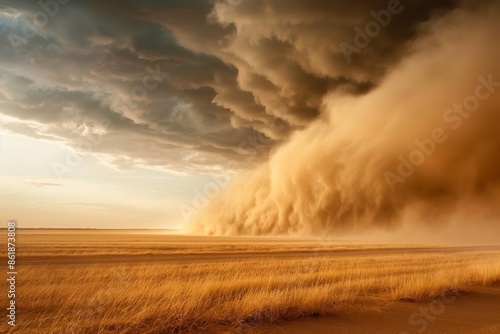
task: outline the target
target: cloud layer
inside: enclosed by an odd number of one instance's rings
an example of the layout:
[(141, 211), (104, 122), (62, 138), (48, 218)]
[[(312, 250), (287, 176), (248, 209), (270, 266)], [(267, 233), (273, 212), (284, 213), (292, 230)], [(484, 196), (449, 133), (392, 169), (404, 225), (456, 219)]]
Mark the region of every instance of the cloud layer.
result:
[(424, 221), (443, 222), (473, 216), (492, 222), (498, 216), (494, 204), (498, 197), (498, 108), (499, 51), (494, 33), (498, 30), (499, 1), (446, 0), (432, 1), (362, 0), (353, 4), (343, 1), (266, 0), (170, 1), (98, 1), (72, 2), (51, 0), (39, 1), (5, 1), (0, 10), (0, 122), (2, 130), (65, 144), (98, 157), (119, 168), (148, 166), (184, 172), (251, 170), (250, 175), (240, 178), (191, 225), (195, 232), (225, 234), (312, 233), (346, 231)]
[[(222, 1), (96, 1), (74, 2), (47, 0), (39, 3), (31, 1), (7, 1), (0, 13), (1, 46), (0, 75), (1, 124), (5, 130), (47, 140), (54, 140), (97, 155), (120, 168), (130, 168), (135, 165), (147, 165), (182, 171), (214, 171), (228, 169), (230, 161), (254, 161), (265, 158), (270, 149), (283, 142), (295, 131), (306, 127), (322, 115), (324, 98), (334, 90), (346, 95), (360, 96), (376, 87), (386, 72), (405, 54), (408, 47), (416, 38), (421, 24), (454, 8), (454, 1), (404, 3), (402, 11), (391, 18), (391, 23), (359, 53), (353, 54), (349, 65), (339, 46), (341, 42), (354, 43), (354, 28), (374, 19), (370, 11), (387, 10), (388, 1), (362, 1), (353, 6), (340, 1)], [(245, 163), (237, 165), (242, 169), (250, 167)]]
[(500, 123), (500, 66), (497, 61), (500, 51), (495, 35), (500, 27), (497, 19), (500, 9), (497, 2), (474, 6), (466, 4), (419, 27), (422, 36), (415, 41), (406, 54), (370, 92), (362, 96), (351, 96), (330, 89), (323, 99), (325, 117), (312, 122), (305, 130), (298, 131), (252, 174), (237, 181), (192, 224), (192, 231), (213, 234), (316, 234), (368, 231), (373, 227), (391, 228), (408, 224), (416, 226), (423, 225), (434, 227), (471, 225), (482, 231), (498, 226), (500, 190), (500, 133), (497, 128)]

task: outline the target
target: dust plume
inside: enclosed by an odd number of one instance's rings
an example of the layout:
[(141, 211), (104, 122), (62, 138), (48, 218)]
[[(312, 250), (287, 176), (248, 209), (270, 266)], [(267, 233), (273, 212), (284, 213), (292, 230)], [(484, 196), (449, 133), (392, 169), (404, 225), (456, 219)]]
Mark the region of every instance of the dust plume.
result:
[[(196, 233), (219, 234), (331, 234), (336, 235), (379, 228), (393, 230), (407, 226), (423, 226), (429, 228), (469, 226), (466, 230), (487, 230), (498, 225), (500, 190), (500, 115), (498, 111), (500, 104), (500, 47), (498, 40), (500, 6), (495, 2), (486, 2), (481, 6), (465, 2), (449, 12), (419, 25), (416, 38), (411, 41), (411, 46), (387, 71), (378, 85), (362, 96), (346, 89), (327, 89), (320, 97), (319, 116), (304, 128), (293, 133), (287, 141), (273, 151), (268, 160), (248, 175), (242, 176), (236, 180), (193, 221), (189, 228)], [(310, 64), (320, 78), (322, 69), (320, 61)], [(248, 67), (265, 66), (258, 62), (253, 64), (247, 56)], [(294, 91), (301, 89), (294, 81)]]

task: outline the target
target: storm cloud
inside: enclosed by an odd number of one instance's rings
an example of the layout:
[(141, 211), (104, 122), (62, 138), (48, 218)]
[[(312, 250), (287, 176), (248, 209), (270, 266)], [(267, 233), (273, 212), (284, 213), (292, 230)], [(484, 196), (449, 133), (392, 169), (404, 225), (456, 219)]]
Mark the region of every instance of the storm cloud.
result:
[[(305, 130), (296, 131), (288, 142), (278, 148), (266, 163), (259, 166), (251, 175), (240, 178), (228, 188), (226, 195), (212, 202), (208, 209), (191, 226), (193, 231), (212, 234), (271, 234), (318, 235), (373, 231), (377, 229), (390, 230), (408, 226), (461, 231), (470, 238), (478, 233), (487, 236), (498, 230), (500, 187), (499, 131), (500, 69), (497, 59), (500, 54), (495, 35), (500, 27), (496, 18), (500, 12), (498, 3), (490, 2), (477, 7), (466, 3), (450, 12), (420, 25), (418, 38), (412, 42), (406, 53), (368, 93), (359, 96), (331, 89), (322, 99), (322, 117), (310, 123)], [(366, 71), (372, 75), (377, 71)]]
[[(404, 55), (409, 44), (416, 38), (420, 24), (453, 8), (454, 1), (409, 3), (373, 41), (348, 65), (339, 46), (341, 41), (352, 42), (355, 35), (353, 28), (369, 21), (372, 10), (387, 9), (387, 1), (363, 1), (352, 7), (341, 2), (306, 1), (93, 1), (49, 1), (5, 1), (0, 13), (1, 47), (0, 71), (2, 128), (8, 131), (61, 142), (78, 149), (105, 155), (118, 166), (148, 165), (177, 170), (210, 171), (227, 168), (227, 161), (238, 160), (241, 155), (254, 157), (253, 161), (265, 159), (269, 150), (322, 115), (324, 97), (334, 90), (349, 95), (362, 95), (373, 89), (388, 70)], [(249, 143), (260, 137), (259, 151)], [(93, 145), (92, 135), (106, 138)]]
[[(498, 30), (498, 1), (483, 1), (358, 1), (354, 4), (343, 1), (263, 0), (173, 1), (10, 1), (4, 1), (0, 11), (0, 122), (2, 130), (65, 144), (123, 169), (144, 166), (194, 173), (245, 171), (250, 174), (240, 178), (191, 225), (196, 232), (224, 234), (241, 233), (262, 234), (350, 230), (371, 225), (393, 226), (397, 221), (418, 220), (447, 213), (457, 206), (468, 212), (479, 210), (490, 218), (490, 204), (498, 193), (498, 116), (493, 111), (498, 105), (495, 82), (500, 79), (496, 60), (499, 54), (493, 34)], [(471, 117), (453, 110), (455, 103), (462, 103), (481, 83), (488, 94)], [(409, 160), (422, 145), (432, 151), (418, 167)]]

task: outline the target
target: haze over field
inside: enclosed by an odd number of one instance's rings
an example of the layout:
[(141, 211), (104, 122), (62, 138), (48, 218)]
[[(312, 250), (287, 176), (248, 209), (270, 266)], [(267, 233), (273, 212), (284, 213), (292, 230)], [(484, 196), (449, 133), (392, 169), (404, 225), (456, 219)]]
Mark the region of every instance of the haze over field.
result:
[[(408, 14), (407, 28), (397, 19), (373, 38), (368, 47), (359, 53), (348, 49), (354, 62), (340, 66), (342, 56), (326, 58), (322, 50), (336, 50), (346, 36), (317, 31), (319, 23), (326, 19), (322, 11), (299, 16), (301, 8), (292, 7), (277, 18), (272, 14), (261, 16), (238, 8), (231, 14), (216, 10), (214, 16), (222, 23), (235, 25), (236, 29), (225, 50), (240, 60), (234, 62), (240, 70), (239, 78), (248, 88), (250, 79), (259, 70), (281, 89), (280, 96), (293, 105), (315, 105), (319, 114), (300, 131), (296, 132), (250, 175), (239, 179), (195, 221), (193, 231), (218, 234), (316, 234), (363, 231), (370, 227), (405, 227), (410, 230), (422, 224), (429, 230), (452, 232), (456, 238), (463, 227), (467, 238), (486, 237), (498, 228), (500, 189), (499, 130), (500, 83), (499, 46), (497, 42), (499, 2), (483, 2), (479, 6), (463, 0), (436, 13), (429, 1), (419, 6), (434, 14), (425, 16)], [(249, 45), (276, 38), (278, 46), (254, 50)], [(309, 79), (290, 80), (291, 73), (308, 72)], [(336, 76), (339, 81), (319, 88), (311, 83), (331, 80)], [(370, 19), (361, 15), (352, 19), (355, 26)], [(262, 20), (257, 29), (249, 29), (257, 20)], [(278, 64), (282, 56), (289, 61)]]

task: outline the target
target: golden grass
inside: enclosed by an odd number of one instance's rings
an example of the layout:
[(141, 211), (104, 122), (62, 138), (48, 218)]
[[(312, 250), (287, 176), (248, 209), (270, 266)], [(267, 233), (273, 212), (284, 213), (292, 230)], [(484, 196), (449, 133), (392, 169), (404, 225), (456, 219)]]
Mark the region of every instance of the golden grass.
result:
[(62, 256), (138, 255), (200, 254), (215, 253), (257, 253), (296, 252), (304, 251), (308, 252), (332, 250), (346, 250), (400, 248), (438, 247), (440, 245), (431, 245), (396, 243), (376, 243), (372, 242), (361, 244), (357, 242), (336, 240), (335, 242), (320, 240), (247, 238), (202, 237), (155, 234), (151, 235), (122, 233), (110, 233), (101, 235), (97, 232), (86, 232), (68, 231), (64, 233), (49, 234), (53, 232), (39, 233), (26, 233), (23, 237), (24, 244), (17, 249), (19, 257)]
[(91, 256), (114, 255), (162, 255), (199, 254), (242, 253), (265, 254), (283, 252), (321, 252), (328, 251), (369, 249), (406, 248), (418, 248), (422, 246), (403, 245), (373, 244), (374, 245), (342, 244), (330, 245), (290, 243), (278, 244), (257, 245), (249, 243), (240, 243), (231, 245), (223, 244), (180, 244), (175, 243), (151, 244), (124, 243), (120, 244), (114, 243), (79, 243), (71, 242), (54, 244), (42, 242), (25, 246), (18, 250), (21, 257), (27, 257), (57, 257), (63, 254), (66, 256)]
[[(19, 280), (19, 326), (15, 332), (22, 333), (170, 333), (190, 332), (199, 333), (213, 324), (226, 324), (235, 328), (266, 322), (276, 322), (288, 319), (319, 314), (334, 314), (362, 306), (367, 300), (375, 298), (382, 301), (396, 301), (403, 298), (418, 300), (430, 299), (447, 290), (462, 289), (475, 284), (490, 284), (500, 280), (500, 251), (412, 254), (408, 248), (400, 254), (386, 255), (373, 255), (341, 256), (314, 254), (306, 258), (301, 257), (281, 259), (260, 256), (250, 260), (216, 261), (204, 262), (198, 261), (173, 263), (77, 265), (79, 263), (60, 265), (24, 265)], [(71, 246), (59, 251), (60, 256), (71, 252)]]

